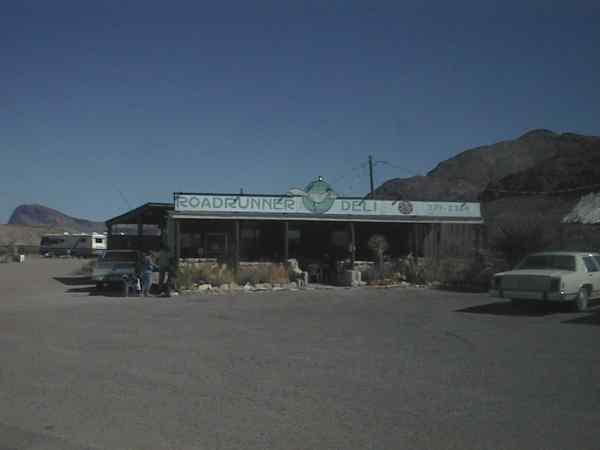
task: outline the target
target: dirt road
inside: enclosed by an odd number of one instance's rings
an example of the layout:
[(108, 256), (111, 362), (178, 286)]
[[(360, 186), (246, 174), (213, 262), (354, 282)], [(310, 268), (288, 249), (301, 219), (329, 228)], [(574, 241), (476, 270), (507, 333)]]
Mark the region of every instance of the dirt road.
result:
[(122, 298), (90, 295), (92, 288), (69, 276), (81, 262), (70, 260), (39, 260), (20, 265), (0, 265), (0, 281), (4, 288), (0, 305), (0, 449), (117, 449), (345, 449), (598, 449), (598, 424), (600, 420), (599, 355), (600, 313), (578, 314), (555, 309), (514, 307), (481, 294), (461, 294), (418, 289), (375, 290), (366, 289), (162, 298)]

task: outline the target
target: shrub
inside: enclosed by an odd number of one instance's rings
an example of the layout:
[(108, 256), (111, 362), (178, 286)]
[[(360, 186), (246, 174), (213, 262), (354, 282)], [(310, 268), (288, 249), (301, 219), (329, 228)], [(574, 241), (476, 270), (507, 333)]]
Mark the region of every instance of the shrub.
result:
[(442, 258), (437, 261), (432, 259), (426, 263), (426, 281), (437, 284), (441, 288), (465, 290), (472, 290), (485, 291), (489, 286), (489, 281), (493, 274), (508, 269), (507, 264), (503, 258), (498, 258), (493, 253), (478, 252), (466, 257), (446, 257)]
[(489, 241), (492, 249), (502, 254), (506, 259), (509, 265), (513, 266), (526, 255), (533, 252), (544, 250), (552, 240), (548, 227), (540, 217), (535, 216), (525, 217), (520, 216), (516, 217), (505, 218), (497, 221), (491, 231)]
[(422, 283), (426, 281), (430, 278), (430, 274), (427, 274), (433, 269), (429, 266), (431, 265), (431, 260), (422, 259), (421, 261), (410, 253), (404, 260), (399, 261), (398, 268), (399, 273), (401, 273), (405, 280), (410, 283)]
[(195, 284), (209, 283), (216, 286), (233, 282), (234, 280), (234, 276), (231, 270), (225, 265), (195, 265), (181, 264), (178, 269), (177, 276), (177, 282), (179, 287), (183, 289), (189, 289)]
[(270, 283), (288, 283), (290, 279), (288, 271), (284, 264), (273, 264), (271, 267), (271, 278)]
[[(210, 283), (211, 285), (218, 286), (235, 282), (236, 278), (232, 270), (224, 264), (207, 264), (195, 265), (181, 264), (178, 269), (177, 278), (178, 286), (183, 290), (192, 288), (194, 284)], [(252, 284), (265, 283), (285, 283), (289, 282), (289, 276), (286, 267), (282, 264), (262, 264), (257, 266), (242, 266), (237, 277), (237, 282), (241, 285), (248, 283)]]
[(194, 267), (189, 265), (179, 265), (176, 277), (178, 288), (183, 290), (190, 289), (194, 283), (195, 273)]
[(375, 275), (379, 277), (383, 277), (384, 256), (385, 252), (389, 249), (389, 245), (387, 240), (384, 235), (375, 234), (370, 237), (366, 245), (376, 258), (377, 268), (377, 272)]
[(263, 264), (256, 266), (241, 266), (238, 278), (240, 285), (244, 285), (247, 283), (253, 284), (264, 283), (285, 283), (289, 282), (289, 274), (287, 268), (282, 264), (274, 264), (264, 265)]
[(216, 266), (212, 271), (209, 278), (209, 282), (214, 285), (220, 286), (220, 285), (233, 283), (235, 280), (234, 272), (225, 265), (220, 266)]

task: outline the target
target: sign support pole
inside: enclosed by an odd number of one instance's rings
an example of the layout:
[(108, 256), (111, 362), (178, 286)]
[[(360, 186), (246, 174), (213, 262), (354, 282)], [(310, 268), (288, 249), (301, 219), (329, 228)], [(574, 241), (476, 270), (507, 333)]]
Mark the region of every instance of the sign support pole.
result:
[(284, 263), (286, 263), (289, 258), (289, 222), (285, 220), (283, 224), (284, 228)]
[(234, 272), (236, 280), (238, 279), (240, 263), (240, 221), (235, 219), (234, 224)]
[(351, 259), (352, 267), (354, 267), (354, 264), (356, 256), (356, 237), (355, 226), (354, 222), (350, 222), (349, 224), (350, 230), (350, 241)]

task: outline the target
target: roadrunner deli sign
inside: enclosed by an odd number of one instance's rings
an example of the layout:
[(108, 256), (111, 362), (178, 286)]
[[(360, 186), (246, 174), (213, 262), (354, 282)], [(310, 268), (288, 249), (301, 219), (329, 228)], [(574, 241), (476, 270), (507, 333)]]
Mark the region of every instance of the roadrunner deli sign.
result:
[(382, 216), (391, 218), (414, 217), (441, 217), (463, 219), (481, 219), (479, 203), (465, 202), (415, 202), (403, 200), (370, 200), (338, 197), (334, 190), (321, 177), (307, 185), (306, 189), (291, 189), (286, 195), (276, 196), (263, 195), (259, 196), (228, 194), (175, 194), (175, 211), (189, 213), (246, 213), (254, 215), (283, 214), (289, 215), (332, 216)]

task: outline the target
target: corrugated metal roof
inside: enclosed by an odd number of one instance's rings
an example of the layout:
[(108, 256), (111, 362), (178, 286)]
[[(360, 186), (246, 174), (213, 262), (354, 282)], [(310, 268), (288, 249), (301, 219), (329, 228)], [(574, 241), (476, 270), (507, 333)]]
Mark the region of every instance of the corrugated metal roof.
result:
[(146, 203), (138, 207), (123, 214), (107, 220), (105, 223), (108, 226), (119, 224), (136, 224), (138, 219), (141, 219), (143, 224), (158, 224), (168, 211), (172, 211), (174, 208), (174, 203)]

